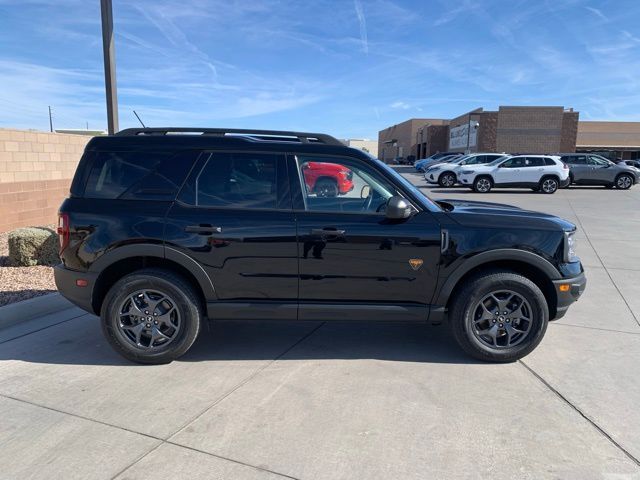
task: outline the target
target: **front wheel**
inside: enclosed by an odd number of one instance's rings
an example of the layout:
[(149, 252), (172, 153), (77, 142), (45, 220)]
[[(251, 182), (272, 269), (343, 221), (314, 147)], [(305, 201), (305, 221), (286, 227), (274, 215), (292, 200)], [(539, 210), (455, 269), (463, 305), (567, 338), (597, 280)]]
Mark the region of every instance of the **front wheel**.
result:
[(616, 188), (625, 190), (630, 188), (633, 184), (635, 180), (630, 176), (632, 175), (624, 174), (620, 174), (616, 179), (616, 183), (615, 181)]
[(113, 348), (124, 357), (135, 362), (147, 364), (161, 364), (170, 362), (187, 352), (197, 338), (203, 318), (202, 310), (198, 296), (191, 285), (182, 277), (168, 270), (154, 269), (145, 269), (127, 275), (114, 284), (108, 293), (102, 306), (101, 317), (103, 333)]
[(335, 181), (328, 179), (321, 179), (317, 181), (315, 187), (315, 191), (318, 197), (337, 197), (339, 192), (337, 183)]
[(456, 182), (456, 175), (450, 172), (446, 172), (439, 176), (438, 182), (441, 187), (445, 187), (445, 188), (454, 186)]
[(474, 191), (480, 193), (489, 193), (493, 185), (491, 179), (487, 177), (479, 177), (474, 180), (473, 187)]
[(548, 322), (548, 306), (545, 298), (538, 286), (526, 277), (512, 272), (502, 271), (494, 271), (474, 276), (465, 283), (452, 302), (449, 318), (455, 340), (466, 353), (479, 360), (497, 362), (513, 362), (529, 354), (540, 342), (545, 334)]

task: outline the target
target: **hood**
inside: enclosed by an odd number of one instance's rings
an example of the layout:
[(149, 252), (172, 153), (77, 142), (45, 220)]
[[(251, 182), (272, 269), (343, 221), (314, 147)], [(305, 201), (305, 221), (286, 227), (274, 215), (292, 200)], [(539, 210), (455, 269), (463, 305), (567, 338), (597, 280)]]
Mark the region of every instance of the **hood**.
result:
[(540, 212), (527, 210), (511, 205), (478, 201), (471, 201), (455, 199), (444, 199), (438, 201), (452, 219), (463, 225), (502, 228), (525, 228), (555, 230), (572, 231), (576, 229), (575, 225), (568, 221), (556, 216)]

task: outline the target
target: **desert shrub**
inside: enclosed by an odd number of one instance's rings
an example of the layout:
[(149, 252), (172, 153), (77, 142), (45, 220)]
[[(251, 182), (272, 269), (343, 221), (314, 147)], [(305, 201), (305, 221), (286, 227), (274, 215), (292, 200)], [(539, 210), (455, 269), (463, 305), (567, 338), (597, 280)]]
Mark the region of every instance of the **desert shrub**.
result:
[(60, 262), (58, 254), (58, 238), (56, 233), (52, 229), (41, 227), (28, 227), (18, 229), (9, 233), (8, 238), (9, 261), (10, 265), (17, 266), (54, 265)]

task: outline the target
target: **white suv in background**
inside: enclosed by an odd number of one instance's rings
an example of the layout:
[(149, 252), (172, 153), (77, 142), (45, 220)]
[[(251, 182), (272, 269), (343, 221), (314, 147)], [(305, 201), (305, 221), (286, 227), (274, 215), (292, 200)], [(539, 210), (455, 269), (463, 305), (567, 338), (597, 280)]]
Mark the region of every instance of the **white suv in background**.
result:
[(569, 181), (569, 167), (561, 161), (559, 156), (541, 155), (518, 155), (516, 156), (504, 156), (488, 164), (469, 167), (462, 167), (457, 173), (460, 184), (470, 187), (476, 192), (487, 193), (493, 188), (508, 188), (519, 187), (530, 188), (534, 191), (541, 191), (547, 194), (552, 194), (560, 187), (566, 186)]
[(504, 154), (494, 154), (476, 153), (463, 156), (446, 163), (441, 163), (428, 167), (425, 171), (425, 180), (429, 183), (438, 184), (442, 187), (452, 187), (458, 182), (457, 173), (463, 166), (478, 165), (486, 164), (504, 156)]

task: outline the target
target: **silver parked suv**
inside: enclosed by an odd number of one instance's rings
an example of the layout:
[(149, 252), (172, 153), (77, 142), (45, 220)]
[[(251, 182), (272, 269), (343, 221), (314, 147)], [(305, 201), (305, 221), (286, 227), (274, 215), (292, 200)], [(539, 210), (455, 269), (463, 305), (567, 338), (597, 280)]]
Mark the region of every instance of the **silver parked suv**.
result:
[(640, 180), (640, 172), (636, 169), (622, 163), (616, 164), (598, 155), (574, 153), (575, 154), (561, 154), (561, 160), (570, 167), (570, 171), (569, 176), (570, 184), (583, 185), (601, 185), (609, 188), (628, 189)]

